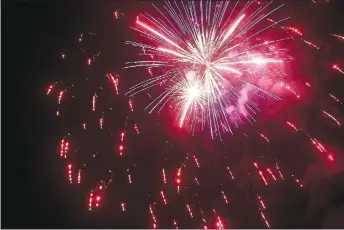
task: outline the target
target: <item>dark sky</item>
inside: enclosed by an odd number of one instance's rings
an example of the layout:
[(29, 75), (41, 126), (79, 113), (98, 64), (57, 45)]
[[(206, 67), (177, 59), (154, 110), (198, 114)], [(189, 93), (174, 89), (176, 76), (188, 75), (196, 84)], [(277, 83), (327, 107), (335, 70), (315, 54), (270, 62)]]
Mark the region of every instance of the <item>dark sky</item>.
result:
[[(146, 225), (128, 225), (125, 221), (98, 216), (90, 218), (89, 214), (84, 214), (83, 200), (76, 195), (83, 190), (66, 185), (64, 176), (60, 172), (61, 165), (50, 155), (55, 154), (56, 136), (50, 133), (58, 128), (58, 124), (53, 119), (52, 110), (46, 103), (43, 90), (47, 83), (57, 78), (51, 74), (57, 69), (56, 64), (61, 50), (65, 50), (72, 46), (69, 41), (81, 31), (95, 31), (102, 33), (111, 30), (112, 24), (106, 23), (112, 16), (108, 14), (118, 5), (123, 9), (130, 9), (129, 5), (108, 1), (101, 3), (97, 1), (21, 1), (2, 1), (2, 104), (2, 167), (1, 171), (2, 189), (2, 228), (93, 228), (110, 227), (114, 228), (137, 227), (146, 227)], [(343, 191), (343, 185), (338, 182), (344, 177), (330, 175), (323, 183), (315, 186), (317, 191), (323, 191), (323, 193), (299, 191), (288, 182), (276, 192), (274, 206), (284, 214), (275, 218), (280, 220), (279, 227), (322, 227), (324, 222), (329, 226), (341, 226), (337, 216), (343, 212), (343, 198), (338, 191)], [(343, 28), (339, 14), (334, 15), (335, 10), (328, 10), (334, 14), (328, 16), (326, 20), (314, 25), (303, 15), (301, 22), (310, 25), (309, 30), (327, 26), (327, 30), (333, 30), (340, 33), (339, 27)], [(321, 205), (309, 208), (310, 203), (318, 203), (318, 196), (330, 197)], [(294, 212), (300, 211), (300, 220), (294, 217), (298, 215), (289, 215)], [(305, 10), (304, 14), (312, 14), (311, 10)], [(334, 8), (339, 9), (341, 4), (337, 4)], [(338, 21), (338, 26), (332, 23)], [(330, 189), (324, 191), (324, 186)], [(326, 33), (316, 30), (320, 34)]]

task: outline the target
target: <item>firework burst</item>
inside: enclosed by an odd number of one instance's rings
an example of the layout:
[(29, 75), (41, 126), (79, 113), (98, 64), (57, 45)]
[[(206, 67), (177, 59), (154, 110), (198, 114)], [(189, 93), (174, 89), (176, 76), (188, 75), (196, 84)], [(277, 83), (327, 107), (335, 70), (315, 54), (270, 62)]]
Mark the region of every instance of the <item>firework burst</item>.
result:
[(163, 73), (131, 87), (127, 94), (132, 96), (151, 87), (159, 85), (165, 87), (163, 92), (146, 107), (151, 114), (156, 108), (162, 109), (168, 103), (176, 112), (180, 127), (187, 126), (194, 132), (197, 124), (201, 124), (202, 129), (208, 126), (212, 137), (221, 136), (221, 132), (232, 132), (232, 125), (237, 126), (243, 122), (242, 116), (251, 123), (254, 121), (254, 114), (259, 111), (258, 104), (247, 95), (249, 94), (256, 95), (262, 98), (269, 97), (277, 100), (281, 99), (260, 82), (267, 80), (282, 87), (290, 87), (280, 80), (286, 75), (283, 71), (284, 62), (291, 59), (287, 54), (285, 49), (276, 48), (276, 43), (289, 39), (284, 38), (264, 40), (261, 35), (275, 25), (287, 19), (283, 19), (268, 25), (264, 25), (266, 18), (283, 5), (277, 7), (270, 10), (271, 2), (254, 10), (256, 3), (247, 1), (240, 9), (238, 2), (232, 5), (227, 2), (221, 2), (213, 3), (209, 1), (196, 3), (192, 1), (180, 4), (165, 2), (166, 15), (154, 5), (161, 17), (154, 17), (147, 13), (141, 15), (136, 19), (137, 28), (132, 28), (151, 41), (147, 44), (127, 41), (126, 43), (143, 49), (143, 54), (154, 59), (131, 62), (127, 62), (125, 68), (144, 67), (148, 69), (151, 74), (151, 68), (163, 68)]

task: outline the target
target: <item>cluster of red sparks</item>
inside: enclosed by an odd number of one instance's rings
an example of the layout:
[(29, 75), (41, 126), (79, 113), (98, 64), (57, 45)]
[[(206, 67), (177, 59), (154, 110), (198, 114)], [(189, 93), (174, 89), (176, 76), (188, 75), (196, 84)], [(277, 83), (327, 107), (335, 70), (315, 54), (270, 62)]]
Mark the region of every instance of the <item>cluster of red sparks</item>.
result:
[[(162, 187), (158, 196), (157, 201), (147, 204), (147, 209), (150, 216), (151, 228), (158, 228), (158, 218), (157, 203), (170, 207), (173, 205), (172, 196), (177, 195), (182, 195), (183, 191), (189, 183), (193, 183), (199, 186), (203, 183), (199, 176), (192, 176), (191, 182), (186, 180), (183, 176), (188, 164), (192, 164), (198, 170), (202, 170), (202, 166), (208, 162), (202, 162), (197, 156), (195, 152), (191, 154), (187, 153), (184, 160), (179, 167), (173, 169), (161, 168), (160, 175)], [(88, 176), (84, 171), (86, 164), (80, 167), (73, 163), (74, 158), (70, 155), (76, 148), (73, 144), (73, 138), (69, 133), (60, 140), (59, 156), (66, 162), (67, 174), (66, 181), (71, 184), (79, 184), (83, 183), (82, 176)], [(273, 167), (262, 166), (257, 161), (253, 161), (251, 166), (252, 170), (256, 172), (256, 177), (260, 179), (263, 186), (268, 186), (279, 181), (283, 180), (287, 177), (292, 178), (299, 187), (304, 187), (299, 177), (292, 175), (287, 175), (280, 170), (280, 162), (276, 162)], [(185, 213), (192, 219), (199, 215), (202, 221), (199, 226), (205, 229), (212, 228), (225, 229), (225, 225), (228, 221), (222, 218), (226, 214), (212, 209), (212, 215), (206, 215), (204, 211), (197, 206), (185, 201)], [(125, 158), (128, 147), (127, 135), (129, 131), (141, 136), (150, 135), (143, 130), (141, 135), (139, 125), (135, 122), (131, 124), (126, 117), (125, 122), (125, 128), (117, 134), (117, 139), (113, 139), (117, 146), (115, 151), (118, 158)], [(110, 171), (111, 176), (105, 180), (98, 181), (88, 193), (88, 210), (91, 211), (100, 207), (105, 200), (104, 195), (106, 190), (113, 181), (113, 173)], [(291, 121), (286, 121), (286, 126), (296, 133), (301, 133), (307, 136), (310, 142), (314, 147), (315, 151), (322, 155), (325, 160), (333, 163), (336, 159), (336, 155), (325, 147), (321, 142)], [(68, 92), (68, 88), (60, 89), (59, 82), (48, 85), (46, 95), (57, 95), (57, 108), (56, 115), (61, 119), (69, 114), (61, 114), (61, 108)], [(280, 28), (288, 32), (296, 40), (303, 42), (312, 48), (319, 50), (321, 48), (304, 38), (304, 33), (298, 28), (291, 26), (281, 26)], [(271, 227), (270, 221), (266, 212), (268, 208), (267, 202), (262, 199), (263, 195), (257, 193), (257, 207), (260, 213), (261, 219), (267, 228)], [(113, 88), (113, 94), (118, 96), (121, 95), (120, 86), (120, 77), (119, 73), (108, 73), (104, 76), (108, 81), (109, 85)], [(89, 110), (95, 113), (103, 109), (98, 107), (100, 96), (95, 91), (89, 100)], [(135, 183), (135, 175), (133, 170), (129, 167), (125, 171), (127, 183), (131, 184)], [(222, 197), (223, 205), (230, 205), (231, 198), (224, 188), (218, 193)], [(321, 113), (326, 118), (331, 120), (340, 128), (341, 122), (327, 111), (321, 109)], [(91, 67), (95, 64), (100, 54), (99, 52), (90, 57), (86, 57), (85, 65)], [(236, 180), (234, 166), (226, 165), (226, 171), (230, 180)], [(105, 116), (102, 111), (99, 121), (99, 129), (104, 130), (106, 126), (106, 119), (113, 119)], [(131, 211), (129, 204), (122, 200), (119, 204), (119, 209), (123, 212), (127, 212)], [(127, 102), (127, 109), (134, 117), (134, 100), (130, 98)], [(86, 36), (95, 36), (94, 32), (86, 34), (82, 33), (77, 39), (78, 43), (82, 43)], [(344, 74), (339, 63), (334, 63), (331, 69), (339, 73)], [(270, 144), (269, 136), (257, 131), (259, 137), (267, 143), (265, 144)], [(113, 11), (114, 19), (118, 20), (125, 15), (119, 11)], [(180, 228), (178, 219), (174, 219), (170, 227), (178, 229)], [(301, 95), (287, 85), (284, 87), (289, 90), (299, 99)], [(336, 34), (329, 35), (337, 38), (340, 42), (344, 42), (344, 36)], [(87, 122), (82, 122), (81, 125), (84, 132), (88, 130)], [(328, 95), (335, 101), (341, 103), (340, 99), (330, 93)], [(73, 58), (68, 55), (65, 52), (61, 54), (61, 59)], [(172, 193), (166, 185), (171, 185), (176, 188)], [(151, 69), (148, 69), (148, 75), (153, 76)], [(310, 83), (306, 82), (304, 84), (310, 88), (312, 87)], [(269, 22), (275, 23), (274, 19), (268, 19)], [(258, 0), (256, 4), (261, 4)], [(95, 153), (92, 157), (97, 157)]]

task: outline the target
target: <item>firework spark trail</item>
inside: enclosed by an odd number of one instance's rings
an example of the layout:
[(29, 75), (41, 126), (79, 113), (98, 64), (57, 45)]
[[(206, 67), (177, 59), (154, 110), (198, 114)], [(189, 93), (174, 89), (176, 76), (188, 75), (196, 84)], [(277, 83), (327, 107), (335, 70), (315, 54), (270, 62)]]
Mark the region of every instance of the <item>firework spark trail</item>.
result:
[(282, 180), (284, 179), (282, 172), (281, 172), (278, 164), (276, 162), (276, 169), (277, 169)]
[(268, 138), (263, 134), (258, 132), (259, 135), (265, 140), (269, 143), (270, 142)]
[(116, 79), (112, 74), (106, 74), (106, 77), (110, 80), (114, 87), (117, 95), (119, 94), (119, 79), (118, 75), (116, 75)]
[(165, 185), (167, 183), (166, 178), (165, 170), (163, 168), (162, 171), (162, 178)]
[(271, 176), (272, 176), (275, 181), (277, 180), (275, 176), (269, 167), (267, 170)]
[(72, 165), (70, 164), (68, 164), (68, 175), (69, 183), (73, 184), (71, 183), (73, 183), (72, 178)]
[(336, 34), (329, 34), (332, 36), (337, 38), (338, 40), (343, 41), (344, 41), (344, 36)]
[(77, 177), (77, 183), (80, 184), (81, 182), (81, 169), (79, 169)]
[(96, 106), (97, 94), (94, 94), (92, 98), (92, 111), (95, 111), (96, 110)]
[(296, 127), (295, 125), (288, 121), (287, 120), (287, 125), (293, 128), (296, 132), (301, 131), (308, 137), (314, 147), (321, 153), (325, 153), (327, 157), (328, 160), (333, 161), (334, 161), (334, 157), (332, 153), (331, 153), (316, 139), (312, 137), (305, 131)]
[(53, 84), (49, 85), (49, 86), (47, 90), (47, 95), (51, 95), (50, 94), (54, 88), (54, 84)]
[(341, 69), (338, 64), (334, 64), (332, 67), (332, 69), (333, 69), (341, 73), (342, 74), (344, 74), (344, 70)]
[(60, 91), (58, 98), (58, 104), (61, 104), (62, 96), (63, 98), (64, 91)]
[(60, 149), (60, 156), (64, 158), (67, 158), (67, 153), (69, 149), (69, 141), (64, 138), (61, 140)]
[[(291, 32), (291, 33), (300, 37), (303, 37), (303, 33), (297, 28), (288, 26), (280, 26), (280, 28), (286, 31)], [(309, 46), (318, 50), (320, 50), (320, 47), (313, 43), (302, 38), (300, 40)], [(267, 19), (267, 20), (272, 23), (276, 23), (275, 21), (270, 18)], [(294, 38), (295, 37), (291, 38), (294, 39)]]
[(232, 171), (230, 169), (228, 165), (227, 167), (226, 167), (230, 175), (232, 180), (236, 179), (235, 178), (233, 175)]
[(339, 102), (341, 105), (342, 103), (339, 98), (338, 98), (332, 94), (330, 93), (329, 92), (329, 96), (337, 102)]
[(339, 126), (341, 126), (341, 123), (333, 116), (327, 112), (323, 110), (321, 110), (325, 115), (331, 119)]
[(120, 204), (122, 212), (125, 212), (126, 210), (125, 203), (124, 202), (120, 202), (122, 203)]
[[(159, 105), (161, 110), (167, 103), (171, 103), (177, 112), (180, 127), (188, 126), (194, 131), (197, 123), (208, 126), (212, 137), (221, 135), (221, 131), (232, 132), (229, 117), (235, 120), (240, 113), (249, 120), (254, 120), (251, 114), (258, 110), (257, 105), (247, 97), (239, 107), (238, 111), (229, 114), (226, 110), (237, 103), (241, 96), (240, 88), (244, 86), (249, 88), (248, 91), (267, 95), (277, 100), (281, 99), (253, 82), (257, 76), (275, 81), (276, 74), (268, 71), (262, 72), (256, 69), (273, 68), (278, 69), (281, 64), (290, 58), (283, 49), (268, 50), (271, 44), (280, 40), (274, 40), (257, 43), (259, 34), (276, 24), (281, 23), (284, 19), (267, 26), (257, 32), (251, 32), (251, 28), (256, 28), (258, 24), (269, 15), (281, 7), (281, 6), (265, 13), (263, 11), (267, 6), (258, 9), (248, 16), (244, 11), (248, 9), (252, 3), (247, 3), (236, 18), (224, 17), (228, 9), (228, 2), (222, 7), (210, 8), (210, 3), (206, 2), (206, 11), (201, 1), (197, 10), (194, 2), (182, 3), (183, 13), (177, 3), (165, 2), (166, 15), (155, 6), (162, 18), (157, 18), (146, 13), (137, 18), (136, 23), (138, 28), (132, 28), (158, 45), (151, 45), (134, 42), (125, 42), (130, 45), (141, 47), (145, 55), (155, 54), (159, 59), (152, 61), (145, 61), (127, 62), (125, 68), (142, 67), (150, 69), (160, 67), (168, 69), (165, 73), (142, 82), (130, 88), (127, 94), (132, 96), (151, 87), (164, 83), (167, 89), (147, 106), (152, 113)], [(243, 39), (243, 35), (250, 32), (253, 34)], [(177, 9), (180, 14), (176, 14)]]

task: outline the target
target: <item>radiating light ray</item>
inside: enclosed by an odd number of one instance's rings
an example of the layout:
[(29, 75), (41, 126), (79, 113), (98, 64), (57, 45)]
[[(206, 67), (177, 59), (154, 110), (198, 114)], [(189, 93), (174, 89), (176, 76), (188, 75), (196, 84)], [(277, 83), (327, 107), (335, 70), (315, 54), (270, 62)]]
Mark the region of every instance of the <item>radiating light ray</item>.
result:
[[(284, 49), (271, 49), (271, 44), (283, 39), (279, 39), (257, 43), (258, 35), (288, 18), (286, 18), (252, 32), (267, 16), (279, 9), (282, 5), (268, 11), (269, 3), (247, 14), (247, 9), (253, 6), (251, 2), (246, 3), (234, 20), (231, 16), (238, 3), (236, 3), (229, 16), (223, 17), (230, 8), (227, 2), (219, 7), (210, 7), (211, 3), (199, 1), (199, 7), (193, 2), (179, 3), (181, 4), (165, 2), (165, 13), (154, 5), (161, 17), (152, 16), (146, 12), (137, 18), (135, 30), (152, 42), (148, 44), (133, 42), (125, 42), (128, 44), (139, 47), (143, 50), (145, 56), (154, 54), (157, 59), (150, 61), (145, 60), (132, 62), (127, 62), (125, 68), (144, 67), (150, 70), (157, 67), (164, 68), (165, 73), (141, 82), (130, 88), (126, 95), (132, 96), (155, 86), (164, 86), (165, 90), (146, 107), (151, 114), (155, 109), (159, 111), (167, 104), (176, 111), (179, 127), (188, 127), (194, 132), (197, 126), (208, 127), (212, 137), (221, 136), (221, 132), (232, 132), (231, 122), (237, 126), (238, 116), (243, 115), (251, 124), (254, 120), (253, 115), (259, 110), (256, 104), (247, 96), (244, 103), (237, 105), (242, 93), (240, 88), (248, 85), (251, 88), (247, 91), (255, 95), (264, 94), (277, 100), (281, 99), (255, 82), (260, 77), (270, 79), (274, 82), (279, 81), (275, 79), (276, 73), (272, 71), (261, 74), (261, 69), (268, 68), (278, 70), (285, 61), (291, 60)], [(227, 109), (238, 106), (237, 111), (229, 113)], [(194, 75), (190, 80), (190, 72)], [(244, 38), (244, 34), (250, 34)]]

